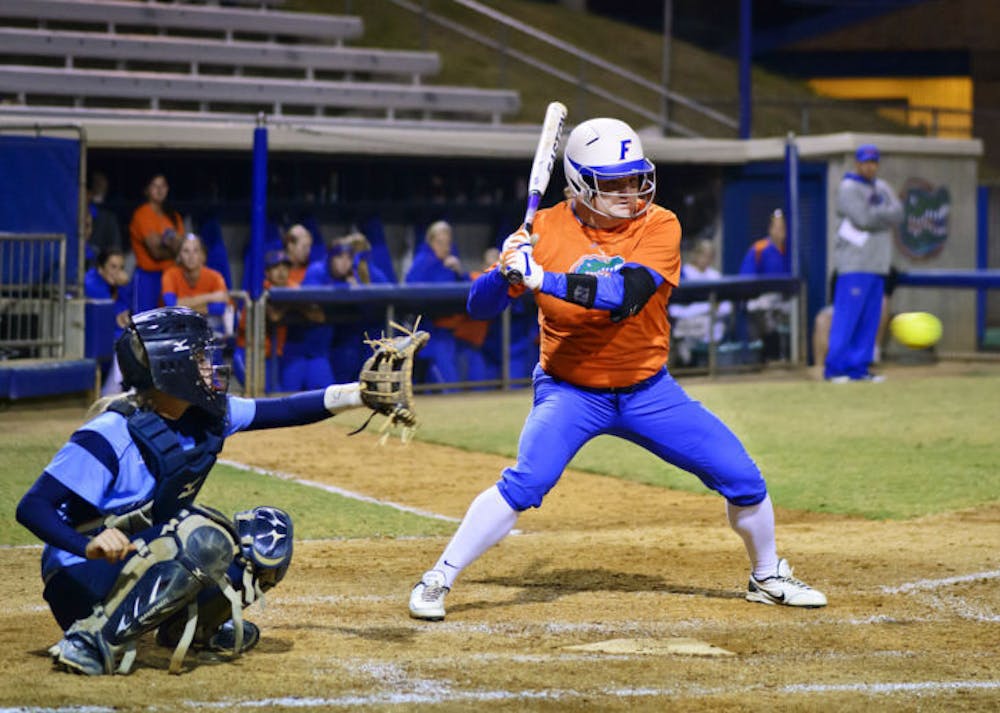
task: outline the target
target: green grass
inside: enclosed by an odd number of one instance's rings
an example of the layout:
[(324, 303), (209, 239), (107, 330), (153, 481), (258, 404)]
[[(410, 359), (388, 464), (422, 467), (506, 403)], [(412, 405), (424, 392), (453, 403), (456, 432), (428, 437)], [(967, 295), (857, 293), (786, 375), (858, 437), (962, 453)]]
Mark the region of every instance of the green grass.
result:
[[(762, 470), (775, 501), (783, 507), (880, 519), (905, 518), (969, 507), (1000, 500), (1000, 444), (996, 437), (997, 406), (1000, 402), (1000, 378), (992, 376), (889, 380), (885, 383), (832, 386), (821, 382), (691, 383), (686, 390), (726, 422), (741, 439)], [(532, 402), (528, 390), (499, 395), (419, 396), (418, 409), (424, 424), (416, 436), (420, 440), (515, 458), (518, 434)], [(604, 435), (584, 447), (571, 464), (572, 468), (690, 492), (708, 492), (695, 477), (669, 466), (630, 443)], [(354, 414), (342, 418), (353, 421)]]
[[(738, 434), (763, 470), (776, 504), (789, 508), (878, 519), (900, 519), (1000, 502), (1000, 444), (996, 437), (997, 406), (1000, 402), (1000, 376), (974, 374), (962, 377), (900, 378), (876, 385), (865, 384), (836, 386), (806, 380), (783, 382), (689, 382), (686, 390), (719, 416)], [(343, 497), (284, 480), (217, 465), (202, 492), (201, 501), (229, 513), (266, 502), (294, 512), (298, 538), (406, 536), (449, 534), (455, 525)], [(417, 397), (422, 424), (417, 440), (514, 458), (520, 430), (531, 405), (530, 390)], [(5, 418), (9, 425), (0, 431), (0, 540), (1, 544), (30, 544), (37, 540), (13, 520), (18, 500), (70, 434), (56, 430), (28, 437)], [(667, 488), (703, 493), (708, 492), (695, 477), (666, 465), (636, 446), (611, 437), (599, 437), (585, 447), (572, 462), (572, 468)], [(336, 420), (341, 427), (359, 426), (365, 415), (359, 411), (341, 415)]]
[[(265, 504), (279, 507), (293, 514), (296, 539), (307, 539), (418, 536), (449, 534), (455, 529), (455, 524), (405, 512), (394, 508), (356, 500), (255, 472), (249, 472), (224, 465), (216, 465), (197, 500), (228, 514)], [(41, 437), (36, 442), (12, 444), (6, 436), (0, 434), (0, 447), (11, 456), (0, 465), (0, 544), (20, 545), (38, 543), (37, 539), (15, 521), (14, 512), (18, 501), (63, 442), (62, 438)]]

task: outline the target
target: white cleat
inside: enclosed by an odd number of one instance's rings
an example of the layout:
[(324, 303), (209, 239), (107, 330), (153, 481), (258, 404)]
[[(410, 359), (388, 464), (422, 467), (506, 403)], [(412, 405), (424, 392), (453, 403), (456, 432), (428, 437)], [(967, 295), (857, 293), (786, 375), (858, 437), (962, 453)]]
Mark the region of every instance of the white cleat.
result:
[(793, 571), (787, 560), (780, 558), (775, 575), (757, 580), (751, 572), (746, 600), (771, 605), (782, 605), (799, 607), (814, 608), (822, 607), (827, 605), (827, 600), (824, 594), (801, 581), (793, 577)]
[(445, 575), (436, 569), (425, 572), (421, 579), (412, 589), (409, 602), (409, 609), (411, 618), (433, 621), (440, 621), (444, 619), (446, 614), (444, 604), (445, 597), (450, 590), (445, 584)]

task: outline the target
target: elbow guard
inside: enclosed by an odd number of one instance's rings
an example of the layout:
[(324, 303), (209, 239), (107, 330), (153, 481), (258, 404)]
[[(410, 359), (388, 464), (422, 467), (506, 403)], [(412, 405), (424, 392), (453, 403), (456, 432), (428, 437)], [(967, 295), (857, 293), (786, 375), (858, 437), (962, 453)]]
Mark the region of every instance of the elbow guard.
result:
[(645, 305), (658, 288), (655, 281), (646, 268), (623, 267), (620, 271), (624, 281), (624, 293), (621, 305), (610, 312), (610, 318), (613, 323), (619, 322), (638, 313)]
[(591, 274), (571, 273), (566, 273), (566, 301), (579, 305), (587, 309), (591, 309), (596, 301), (598, 285), (596, 275)]

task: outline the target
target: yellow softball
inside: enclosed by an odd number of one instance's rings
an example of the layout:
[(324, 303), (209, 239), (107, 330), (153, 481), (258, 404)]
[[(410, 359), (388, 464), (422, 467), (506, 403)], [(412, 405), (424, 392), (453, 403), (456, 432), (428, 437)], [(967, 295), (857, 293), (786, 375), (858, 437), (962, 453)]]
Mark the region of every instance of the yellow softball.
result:
[(937, 343), (942, 335), (942, 323), (936, 316), (927, 312), (908, 312), (896, 315), (890, 322), (890, 331), (894, 338), (903, 345), (913, 349), (921, 349), (930, 347)]

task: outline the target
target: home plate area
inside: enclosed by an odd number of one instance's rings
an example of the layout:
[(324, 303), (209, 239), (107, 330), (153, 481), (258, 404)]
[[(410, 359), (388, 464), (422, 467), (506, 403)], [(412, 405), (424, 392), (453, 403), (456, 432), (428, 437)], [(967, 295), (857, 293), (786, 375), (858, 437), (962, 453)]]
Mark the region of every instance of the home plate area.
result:
[(674, 655), (720, 657), (735, 656), (735, 653), (716, 646), (704, 641), (691, 638), (672, 637), (657, 640), (626, 638), (609, 640), (580, 645), (566, 646), (562, 649), (569, 651), (614, 654)]

